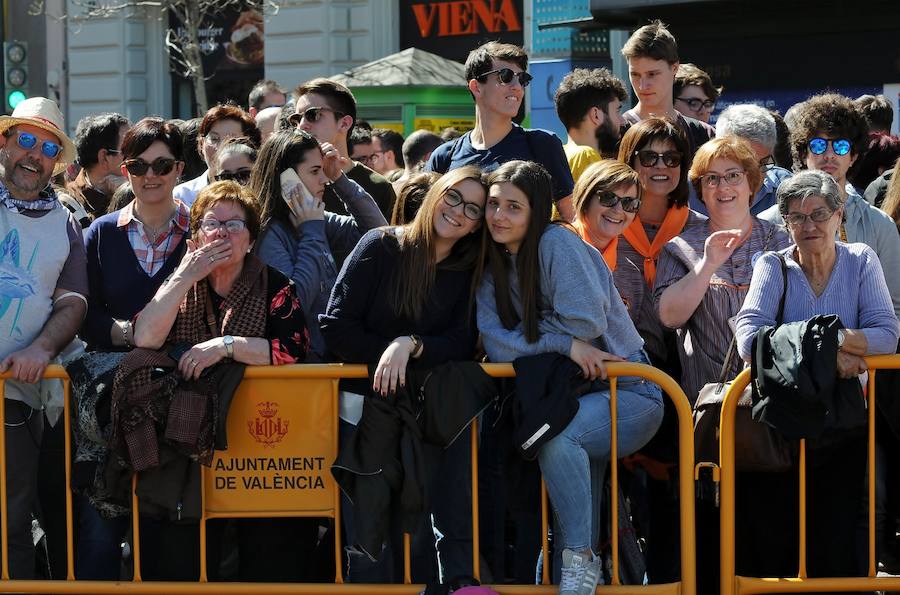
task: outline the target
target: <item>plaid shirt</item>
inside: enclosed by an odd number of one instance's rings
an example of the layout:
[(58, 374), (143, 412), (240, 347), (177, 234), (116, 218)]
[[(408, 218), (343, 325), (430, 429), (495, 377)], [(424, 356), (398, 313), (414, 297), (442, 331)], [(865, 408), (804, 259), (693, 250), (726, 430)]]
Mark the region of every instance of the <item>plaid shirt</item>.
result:
[(129, 242), (141, 266), (149, 276), (153, 276), (163, 265), (166, 260), (175, 250), (184, 235), (189, 233), (190, 213), (188, 207), (176, 199), (176, 209), (166, 229), (157, 237), (152, 240), (147, 236), (143, 223), (134, 216), (134, 201), (125, 206), (120, 212), (117, 223), (117, 227), (126, 227)]

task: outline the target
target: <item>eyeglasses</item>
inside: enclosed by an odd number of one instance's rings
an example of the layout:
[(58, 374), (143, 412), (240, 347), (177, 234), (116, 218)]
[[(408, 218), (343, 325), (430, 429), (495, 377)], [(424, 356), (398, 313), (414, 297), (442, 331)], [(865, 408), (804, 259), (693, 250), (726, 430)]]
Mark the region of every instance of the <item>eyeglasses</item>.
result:
[(827, 150), (829, 142), (835, 155), (842, 156), (847, 155), (851, 150), (852, 145), (850, 141), (846, 139), (828, 139), (817, 137), (808, 141), (808, 147), (811, 153), (815, 155), (823, 155)]
[(232, 172), (230, 171), (223, 171), (215, 176), (215, 181), (234, 181), (243, 185), (248, 183), (252, 173), (252, 169), (248, 168), (243, 168)]
[(676, 99), (687, 104), (690, 109), (695, 112), (705, 111), (712, 112), (715, 108), (716, 102), (712, 100), (702, 100), (698, 98), (677, 97)]
[(355, 157), (353, 159), (367, 166), (375, 162), (376, 159), (383, 155), (384, 151), (376, 151), (371, 154)]
[(711, 173), (704, 174), (699, 178), (702, 185), (713, 189), (718, 188), (720, 184), (724, 181), (727, 186), (736, 186), (742, 182), (746, 174), (746, 172), (742, 170), (731, 170), (722, 175)]
[(629, 213), (634, 213), (638, 211), (642, 202), (641, 199), (634, 197), (621, 197), (611, 191), (601, 191), (596, 191), (594, 195), (597, 199), (599, 204), (605, 207), (612, 208), (621, 203), (622, 210)]
[(771, 155), (763, 158), (758, 161), (759, 165), (761, 169), (766, 169), (770, 167), (775, 166), (776, 164), (775, 158)]
[(476, 77), (476, 80), (483, 83), (490, 74), (497, 74), (500, 83), (506, 85), (511, 83), (513, 78), (517, 78), (519, 83), (523, 88), (528, 86), (533, 79), (532, 75), (531, 75), (525, 71), (516, 72), (509, 68), (503, 68), (490, 71), (482, 74)]
[(291, 115), (288, 120), (292, 125), (297, 126), (305, 119), (307, 122), (314, 123), (320, 119), (323, 112), (329, 112), (333, 113), (336, 119), (342, 117), (346, 114), (328, 107), (311, 107), (302, 112), (298, 112)]
[(208, 143), (213, 146), (217, 146), (222, 143), (232, 138), (236, 138), (240, 135), (229, 134), (225, 135), (220, 135), (216, 133), (209, 133), (204, 137), (204, 141)]
[(463, 213), (469, 220), (477, 221), (481, 220), (483, 213), (483, 207), (474, 203), (464, 201), (461, 194), (457, 191), (451, 188), (445, 192), (443, 199), (446, 205), (450, 207), (455, 207), (463, 203)]
[(169, 174), (173, 169), (178, 161), (172, 158), (158, 157), (150, 163), (140, 158), (129, 159), (124, 162), (125, 168), (131, 175), (138, 176), (143, 176), (147, 174), (149, 168), (152, 168), (155, 174), (161, 176)]
[(218, 232), (223, 226), (228, 234), (238, 234), (246, 229), (246, 221), (242, 219), (232, 219), (224, 221), (220, 221), (214, 218), (204, 218), (200, 224), (200, 229), (207, 233), (211, 233)]
[(786, 222), (793, 227), (802, 227), (808, 219), (815, 223), (822, 223), (830, 219), (835, 211), (823, 207), (815, 210), (811, 213), (809, 215), (797, 212), (788, 213), (785, 217)]
[(634, 152), (643, 167), (654, 167), (661, 159), (666, 167), (676, 167), (680, 166), (683, 157), (681, 153), (677, 151), (667, 151), (663, 153), (658, 153), (651, 150), (642, 150)]
[[(38, 144), (38, 138), (33, 134), (26, 132), (19, 132), (17, 136), (17, 143), (22, 149), (29, 150), (33, 149)], [(60, 144), (49, 141), (43, 141), (41, 145), (41, 151), (44, 156), (50, 159), (55, 159), (63, 149)]]

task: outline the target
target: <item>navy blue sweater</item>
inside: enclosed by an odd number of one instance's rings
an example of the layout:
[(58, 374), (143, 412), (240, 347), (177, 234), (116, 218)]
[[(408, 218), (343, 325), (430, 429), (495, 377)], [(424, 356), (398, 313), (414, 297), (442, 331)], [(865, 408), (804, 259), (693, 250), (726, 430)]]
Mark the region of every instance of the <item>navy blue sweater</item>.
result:
[(155, 275), (149, 277), (137, 259), (128, 239), (127, 228), (117, 226), (119, 210), (97, 219), (92, 223), (85, 238), (89, 287), (88, 310), (81, 332), (81, 338), (87, 342), (89, 349), (114, 349), (109, 336), (114, 319), (132, 319), (152, 298), (165, 279), (175, 270), (186, 250), (186, 235), (182, 236), (178, 246)]

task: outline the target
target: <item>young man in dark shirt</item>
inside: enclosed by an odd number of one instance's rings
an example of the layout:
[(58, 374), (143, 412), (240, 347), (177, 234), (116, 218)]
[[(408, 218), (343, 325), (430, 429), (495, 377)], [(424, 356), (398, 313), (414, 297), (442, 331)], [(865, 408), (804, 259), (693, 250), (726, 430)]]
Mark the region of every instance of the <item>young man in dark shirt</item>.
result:
[[(346, 86), (324, 78), (317, 78), (301, 84), (293, 91), (296, 98), (294, 115), (290, 119), (291, 123), (312, 135), (321, 143), (331, 143), (343, 157), (349, 157), (347, 138), (355, 125), (357, 113), (355, 98)], [(362, 164), (350, 160), (345, 172), (348, 177), (356, 182), (371, 195), (386, 218), (390, 219), (395, 196), (392, 186), (385, 178)], [(330, 187), (326, 189), (324, 200), (326, 209), (337, 214), (347, 214), (342, 202)]]
[(475, 100), (476, 122), (474, 130), (435, 149), (426, 166), (426, 170), (442, 173), (467, 164), (479, 165), (486, 171), (490, 171), (509, 161), (518, 159), (534, 161), (544, 166), (552, 177), (555, 202), (560, 213), (569, 221), (574, 215), (571, 204), (571, 195), (574, 184), (561, 141), (553, 132), (537, 129), (525, 129), (512, 122), (524, 98), (525, 88), (533, 78), (527, 73), (528, 56), (523, 49), (515, 45), (489, 42), (470, 52), (466, 62), (466, 75), (469, 90)]
[(666, 117), (676, 122), (687, 138), (690, 153), (686, 159), (688, 167), (698, 147), (715, 136), (715, 129), (704, 122), (685, 116), (674, 108), (673, 86), (680, 62), (676, 40), (661, 21), (655, 20), (634, 32), (621, 50), (628, 64), (630, 81), (638, 102), (633, 108), (622, 114), (623, 118), (628, 126), (650, 117)]

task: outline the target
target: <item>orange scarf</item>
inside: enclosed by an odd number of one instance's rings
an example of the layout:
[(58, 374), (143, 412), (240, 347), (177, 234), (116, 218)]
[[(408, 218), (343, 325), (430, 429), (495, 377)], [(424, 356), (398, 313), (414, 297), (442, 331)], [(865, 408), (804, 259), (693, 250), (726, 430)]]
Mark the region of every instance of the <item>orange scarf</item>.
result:
[(656, 262), (663, 246), (670, 240), (681, 233), (687, 221), (689, 213), (689, 207), (670, 207), (652, 243), (648, 239), (640, 218), (637, 214), (632, 224), (622, 233), (635, 250), (644, 258), (644, 278), (650, 288), (654, 285), (656, 273)]
[[(600, 251), (611, 273), (616, 271), (618, 235), (609, 242), (605, 248)], [(593, 246), (586, 228), (581, 223), (577, 217), (576, 221), (572, 223), (580, 236), (586, 243)]]

